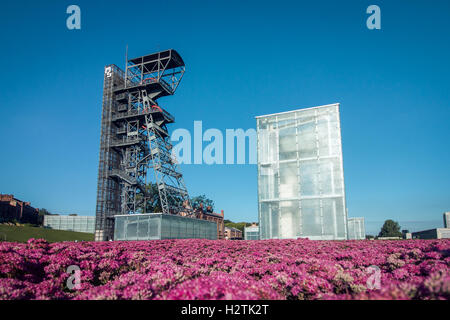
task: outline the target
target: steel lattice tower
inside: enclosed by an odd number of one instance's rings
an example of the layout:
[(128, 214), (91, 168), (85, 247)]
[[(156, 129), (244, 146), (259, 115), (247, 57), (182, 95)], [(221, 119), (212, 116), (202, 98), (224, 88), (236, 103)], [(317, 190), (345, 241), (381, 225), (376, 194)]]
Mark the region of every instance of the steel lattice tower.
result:
[(156, 183), (163, 213), (170, 214), (193, 215), (189, 197), (183, 178), (171, 153), (172, 146), (166, 124), (174, 123), (174, 117), (158, 105), (157, 100), (162, 97), (174, 94), (185, 71), (185, 65), (180, 55), (174, 50), (168, 50), (128, 60), (125, 72), (115, 65), (105, 66), (100, 152), (97, 199), (95, 240), (99, 241), (113, 239), (114, 215), (144, 213), (150, 195), (146, 186), (150, 182)]

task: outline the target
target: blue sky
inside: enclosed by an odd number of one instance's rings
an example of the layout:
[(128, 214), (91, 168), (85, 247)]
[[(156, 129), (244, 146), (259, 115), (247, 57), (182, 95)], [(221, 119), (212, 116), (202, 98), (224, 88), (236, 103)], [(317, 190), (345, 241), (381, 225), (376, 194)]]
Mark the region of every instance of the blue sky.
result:
[[(401, 221), (430, 221), (441, 227), (442, 213), (450, 210), (450, 125), (450, 2), (446, 1), (354, 1), (243, 1), (35, 1), (5, 2), (0, 13), (1, 48), (0, 53), (0, 151), (0, 193), (9, 193), (56, 213), (94, 214), (96, 195), (103, 72), (104, 65), (114, 63), (123, 68), (127, 43), (130, 58), (173, 47), (181, 54), (187, 66), (185, 75), (176, 95), (160, 99), (160, 104), (177, 117), (173, 128), (193, 128), (193, 120), (203, 120), (203, 128), (255, 128), (255, 116), (336, 102), (340, 103), (346, 190), (349, 216), (364, 216), (367, 221), (383, 221), (388, 218)], [(227, 218), (236, 221), (257, 221), (256, 165), (182, 165), (182, 169), (190, 195), (205, 194), (215, 200), (217, 210), (224, 209)], [(81, 30), (67, 30), (66, 25), (66, 7), (75, 3), (81, 7)], [(381, 9), (381, 30), (367, 30), (365, 8), (376, 3)]]

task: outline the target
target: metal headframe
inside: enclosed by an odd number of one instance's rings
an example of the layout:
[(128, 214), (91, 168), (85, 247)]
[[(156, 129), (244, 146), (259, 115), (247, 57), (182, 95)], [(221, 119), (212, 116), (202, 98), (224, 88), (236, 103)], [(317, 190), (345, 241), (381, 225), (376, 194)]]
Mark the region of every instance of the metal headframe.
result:
[(125, 72), (114, 65), (106, 66), (105, 71), (99, 173), (96, 218), (96, 240), (107, 240), (113, 238), (113, 215), (141, 213), (146, 212), (149, 196), (146, 185), (150, 182), (156, 183), (163, 213), (192, 216), (193, 212), (187, 190), (177, 164), (171, 153), (172, 146), (166, 124), (174, 123), (174, 117), (156, 102), (161, 97), (174, 94), (185, 71), (185, 65), (179, 54), (174, 50), (168, 50), (128, 60)]

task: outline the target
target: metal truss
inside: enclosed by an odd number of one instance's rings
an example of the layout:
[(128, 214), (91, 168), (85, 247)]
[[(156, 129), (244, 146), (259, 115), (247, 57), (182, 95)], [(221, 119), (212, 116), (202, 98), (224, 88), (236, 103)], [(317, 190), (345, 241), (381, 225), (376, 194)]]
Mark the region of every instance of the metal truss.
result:
[[(128, 61), (125, 72), (113, 65), (105, 68), (105, 78), (99, 174), (97, 209), (96, 240), (106, 240), (112, 238), (113, 230), (104, 226), (117, 214), (144, 213), (150, 196), (147, 192), (147, 182), (153, 182), (157, 184), (163, 214), (193, 215), (188, 193), (181, 173), (179, 172), (177, 162), (171, 154), (172, 147), (167, 125), (174, 122), (174, 117), (160, 106), (156, 101), (161, 97), (174, 94), (184, 73), (185, 68), (183, 60), (175, 50), (168, 50), (133, 59)], [(111, 185), (106, 189), (104, 185)]]

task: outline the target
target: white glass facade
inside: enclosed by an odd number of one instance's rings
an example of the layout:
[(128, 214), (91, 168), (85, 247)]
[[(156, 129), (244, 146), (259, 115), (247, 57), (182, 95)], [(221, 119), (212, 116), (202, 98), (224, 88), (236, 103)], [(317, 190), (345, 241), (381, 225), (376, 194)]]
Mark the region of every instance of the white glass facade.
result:
[(45, 215), (43, 225), (48, 228), (59, 230), (63, 230), (79, 232), (90, 233), (94, 233), (95, 227), (95, 216), (72, 216), (50, 215)]
[(445, 212), (443, 216), (444, 220), (444, 228), (450, 228), (450, 212)]
[(259, 240), (259, 226), (250, 226), (244, 228), (244, 239), (247, 240)]
[(366, 234), (365, 233), (365, 229), (364, 218), (360, 217), (350, 218), (349, 216), (348, 221), (348, 239), (351, 240), (360, 240), (365, 239)]
[(148, 240), (171, 239), (186, 239), (199, 238), (217, 240), (217, 224), (211, 221), (189, 218), (176, 215), (172, 215), (157, 213), (149, 214), (115, 215), (114, 240)]
[(257, 117), (258, 153), (258, 191), (260, 235), (261, 239), (306, 237), (319, 240), (330, 240), (347, 239), (347, 226), (340, 125), (339, 112), (339, 104), (323, 106)]

